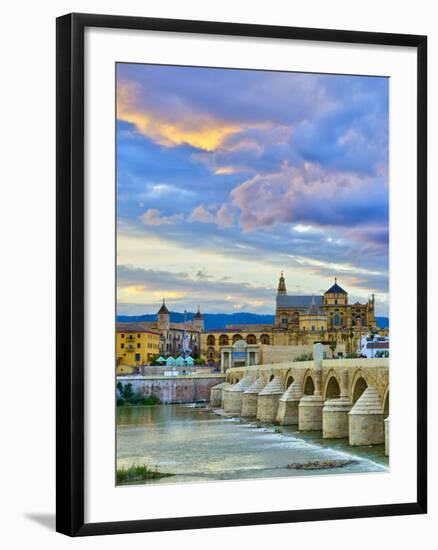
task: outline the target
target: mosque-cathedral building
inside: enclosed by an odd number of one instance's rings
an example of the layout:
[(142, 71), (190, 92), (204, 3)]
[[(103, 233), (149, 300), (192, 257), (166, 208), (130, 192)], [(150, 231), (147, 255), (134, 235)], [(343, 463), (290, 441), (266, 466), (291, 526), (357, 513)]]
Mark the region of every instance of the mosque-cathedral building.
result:
[(297, 356), (310, 351), (314, 343), (321, 342), (325, 345), (325, 351), (335, 356), (343, 356), (359, 350), (361, 337), (370, 331), (376, 331), (376, 324), (374, 312), (374, 295), (364, 304), (357, 302), (349, 305), (348, 294), (337, 282), (336, 277), (333, 285), (322, 295), (288, 295), (284, 276), (281, 272), (277, 292), (274, 325), (241, 325), (206, 331), (201, 336), (201, 352), (210, 364), (220, 365), (223, 371), (230, 367), (273, 362), (292, 359)]
[[(337, 282), (336, 277), (333, 285), (322, 295), (289, 295), (287, 292), (285, 279), (282, 271), (279, 281), (276, 298), (275, 320), (273, 324), (252, 324), (236, 325), (204, 331), (204, 319), (199, 308), (193, 319), (182, 323), (174, 323), (170, 321), (170, 314), (164, 301), (157, 313), (156, 321), (135, 323), (135, 327), (130, 323), (117, 323), (117, 332), (121, 342), (117, 349), (117, 365), (129, 364), (137, 367), (144, 363), (140, 342), (142, 332), (159, 335), (159, 344), (154, 344), (154, 352), (166, 357), (176, 357), (183, 352), (183, 344), (184, 334), (188, 337), (191, 354), (203, 357), (209, 366), (220, 367), (222, 371), (230, 367), (287, 361), (310, 352), (314, 343), (321, 341), (328, 356), (341, 357), (360, 350), (361, 338), (371, 331), (376, 331), (376, 323), (374, 313), (374, 295), (364, 304), (357, 302), (349, 305), (348, 294)], [(126, 349), (122, 348), (123, 338), (136, 333), (139, 340), (136, 344), (135, 364)]]

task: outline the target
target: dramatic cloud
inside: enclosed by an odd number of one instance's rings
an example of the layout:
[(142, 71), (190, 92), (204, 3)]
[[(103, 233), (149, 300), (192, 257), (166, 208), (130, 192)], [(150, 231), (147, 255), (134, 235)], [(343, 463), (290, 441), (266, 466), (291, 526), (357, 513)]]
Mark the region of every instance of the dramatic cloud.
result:
[[(265, 313), (273, 311), (272, 295), (280, 270), (285, 269), (289, 292), (323, 292), (337, 275), (353, 298), (364, 300), (374, 291), (380, 312), (387, 310), (389, 226), (388, 221), (388, 82), (387, 78), (131, 64), (117, 64), (117, 144), (118, 264), (141, 269), (136, 281), (119, 286), (119, 307), (153, 307), (165, 294), (181, 307), (204, 302), (215, 311), (231, 311), (242, 306)], [(148, 272), (151, 262), (164, 272), (157, 276)]]
[(142, 103), (142, 91), (138, 84), (121, 80), (118, 87), (117, 116), (119, 120), (133, 124), (139, 132), (151, 138), (160, 144), (168, 147), (185, 144), (207, 151), (215, 150), (224, 142), (227, 137), (240, 131), (242, 127), (235, 123), (224, 121), (207, 114), (189, 110), (182, 110), (176, 119), (165, 110), (161, 112), (154, 111), (151, 107)]
[(385, 217), (388, 207), (387, 190), (383, 183), (370, 182), (353, 173), (348, 173), (324, 171), (320, 166), (306, 162), (301, 168), (285, 166), (281, 172), (264, 176), (258, 175), (235, 188), (231, 194), (233, 204), (240, 208), (240, 223), (245, 230), (254, 230), (261, 227), (269, 227), (279, 223), (310, 223), (320, 226), (338, 226), (349, 227), (380, 220)]

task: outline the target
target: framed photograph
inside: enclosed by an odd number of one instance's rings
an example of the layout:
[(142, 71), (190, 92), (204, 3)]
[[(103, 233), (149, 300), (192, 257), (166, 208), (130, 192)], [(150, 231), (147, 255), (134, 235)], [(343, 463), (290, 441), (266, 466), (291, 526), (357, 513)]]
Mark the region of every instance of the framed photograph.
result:
[(57, 531), (72, 536), (185, 529), (426, 513), (426, 275), (427, 41), (425, 36), (69, 13), (57, 19)]

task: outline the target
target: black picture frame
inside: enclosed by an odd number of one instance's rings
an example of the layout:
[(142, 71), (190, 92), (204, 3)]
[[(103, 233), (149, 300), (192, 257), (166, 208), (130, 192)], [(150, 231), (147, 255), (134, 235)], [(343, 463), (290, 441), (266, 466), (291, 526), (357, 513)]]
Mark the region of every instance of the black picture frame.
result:
[[(427, 417), (426, 412), (427, 390), (427, 247), (426, 243), (427, 231), (427, 36), (229, 23), (73, 13), (57, 18), (57, 101), (56, 105), (57, 127), (56, 175), (57, 183), (57, 359), (56, 453), (57, 467), (56, 530), (70, 536), (78, 536), (251, 525), (414, 514), (422, 514), (427, 512)], [(379, 505), (255, 513), (249, 513), (97, 523), (84, 523), (84, 353), (84, 30), (88, 27), (96, 27), (268, 38), (411, 47), (417, 51), (417, 223), (418, 235), (417, 250), (418, 309), (417, 318), (417, 424), (417, 497), (415, 502)]]

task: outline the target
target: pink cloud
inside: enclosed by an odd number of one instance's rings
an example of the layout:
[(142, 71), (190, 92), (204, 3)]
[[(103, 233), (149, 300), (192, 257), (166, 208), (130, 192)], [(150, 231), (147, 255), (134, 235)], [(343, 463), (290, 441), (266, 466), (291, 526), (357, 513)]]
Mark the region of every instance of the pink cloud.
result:
[(215, 219), (212, 213), (203, 205), (200, 205), (195, 208), (194, 209), (190, 215), (189, 220), (190, 221), (197, 221), (203, 223), (214, 223)]
[(374, 219), (382, 219), (382, 212), (387, 206), (387, 196), (384, 186), (351, 172), (327, 172), (318, 165), (311, 163), (304, 163), (300, 168), (285, 164), (279, 172), (266, 175), (258, 175), (235, 188), (231, 193), (232, 204), (240, 210), (239, 221), (244, 230), (251, 231), (261, 227), (266, 228), (272, 227), (279, 223), (311, 223), (318, 226), (355, 226), (370, 222)]
[(157, 226), (163, 225), (167, 225), (175, 223), (183, 218), (182, 214), (180, 214), (169, 216), (162, 216), (159, 210), (155, 209), (148, 209), (141, 217), (142, 222), (146, 225)]
[(223, 227), (229, 227), (233, 225), (233, 217), (231, 213), (229, 211), (226, 205), (222, 205), (218, 210), (216, 214), (216, 216), (217, 224)]

